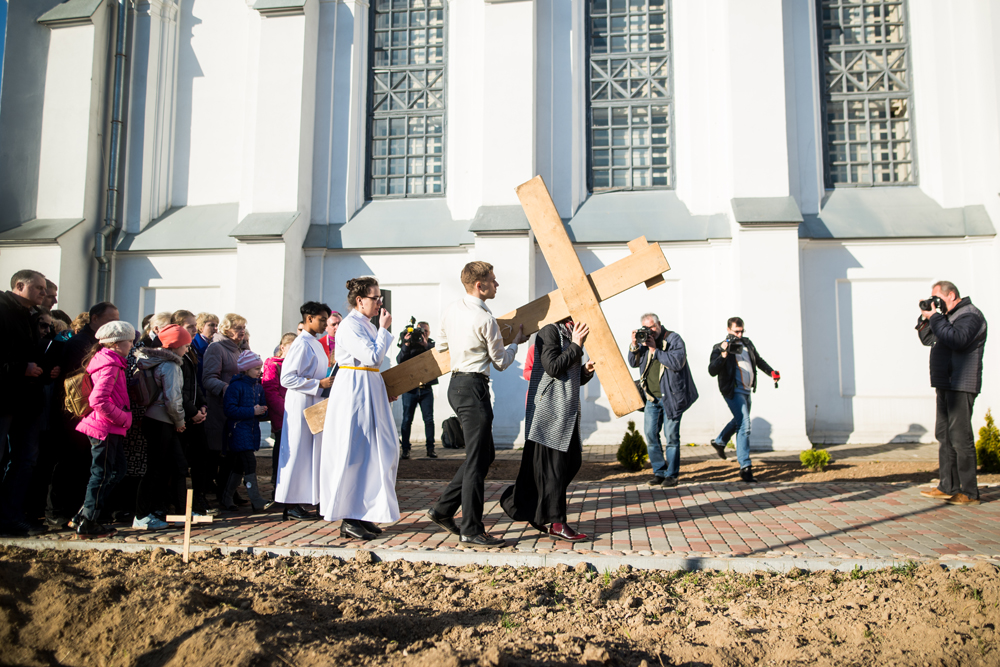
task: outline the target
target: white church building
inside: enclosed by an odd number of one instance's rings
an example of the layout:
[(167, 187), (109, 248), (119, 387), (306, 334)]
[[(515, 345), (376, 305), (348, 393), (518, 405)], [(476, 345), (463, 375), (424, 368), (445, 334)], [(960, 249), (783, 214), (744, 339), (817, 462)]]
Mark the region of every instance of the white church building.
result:
[[(739, 315), (763, 357), (783, 375), (778, 390), (764, 377), (754, 398), (752, 444), (758, 448), (801, 449), (812, 443), (933, 441), (935, 411), (926, 354), (912, 327), (934, 281), (951, 280), (1000, 326), (997, 226), (1000, 210), (1000, 1), (982, 0), (10, 0), (0, 98), (0, 275), (34, 267), (60, 285), (60, 306), (73, 315), (100, 300), (111, 299), (130, 322), (163, 310), (236, 312), (248, 318), (254, 349), (265, 356), (296, 323), (303, 300), (319, 300), (344, 311), (347, 278), (372, 274), (390, 294), (396, 330), (412, 315), (437, 331), (445, 306), (462, 295), (459, 271), (471, 259), (492, 262), (501, 287), (491, 309), (501, 315), (556, 288), (515, 196), (515, 186), (541, 174), (587, 272), (628, 256), (627, 242), (640, 236), (660, 244), (671, 267), (663, 286), (634, 288), (602, 304), (623, 352), (641, 314), (650, 311), (684, 338), (700, 398), (682, 419), (681, 442), (706, 443), (731, 417), (707, 368), (711, 346), (724, 338), (727, 317)], [(496, 442), (523, 442), (525, 345), (513, 367), (494, 376)], [(631, 416), (617, 419), (596, 382), (584, 388), (582, 434), (586, 443), (618, 443)], [(990, 407), (1000, 409), (999, 354), (990, 343), (975, 426)], [(449, 416), (446, 377), (436, 391), (437, 424)]]

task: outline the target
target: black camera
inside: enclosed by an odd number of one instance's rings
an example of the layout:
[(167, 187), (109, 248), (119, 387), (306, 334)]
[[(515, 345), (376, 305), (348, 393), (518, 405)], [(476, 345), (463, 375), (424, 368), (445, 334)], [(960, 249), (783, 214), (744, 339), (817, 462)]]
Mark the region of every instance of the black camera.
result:
[[(398, 347), (402, 347), (405, 344), (415, 344), (417, 341), (422, 340), (423, 333), (423, 329), (416, 326), (416, 322), (415, 317), (411, 316), (409, 322), (400, 334), (398, 345)], [(410, 334), (410, 339), (406, 341), (405, 337)]]
[(724, 341), (728, 343), (727, 351), (736, 354), (740, 354), (743, 350), (744, 345), (740, 337), (729, 334)]
[(654, 332), (649, 328), (645, 326), (641, 326), (635, 333), (635, 341), (637, 346), (641, 346), (646, 345), (648, 339), (655, 338)]
[(930, 298), (920, 301), (919, 304), (921, 311), (927, 311), (938, 310), (942, 313), (946, 311), (946, 305), (942, 299), (936, 295)]

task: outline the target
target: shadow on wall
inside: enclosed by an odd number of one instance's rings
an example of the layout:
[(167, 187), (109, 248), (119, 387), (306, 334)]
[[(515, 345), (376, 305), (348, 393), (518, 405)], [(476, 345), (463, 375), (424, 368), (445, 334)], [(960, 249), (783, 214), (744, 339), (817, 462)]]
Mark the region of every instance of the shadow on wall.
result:
[(194, 7), (199, 0), (189, 0), (181, 4), (178, 32), (178, 53), (176, 81), (174, 127), (174, 153), (172, 169), (173, 175), (170, 197), (171, 205), (182, 206), (187, 204), (190, 173), (192, 130), (192, 119), (194, 79), (204, 77), (204, 73), (197, 58), (192, 44), (194, 27), (203, 22), (194, 15)]
[(750, 435), (751, 449), (759, 451), (773, 451), (772, 426), (768, 420), (760, 417), (754, 417), (751, 421), (751, 437)]

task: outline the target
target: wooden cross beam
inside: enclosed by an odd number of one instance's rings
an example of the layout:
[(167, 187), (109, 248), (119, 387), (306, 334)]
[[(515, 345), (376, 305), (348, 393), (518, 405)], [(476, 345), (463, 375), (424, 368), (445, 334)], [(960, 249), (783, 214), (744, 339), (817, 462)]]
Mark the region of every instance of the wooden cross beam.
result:
[[(522, 324), (525, 335), (535, 333), (547, 324), (558, 322), (570, 316), (587, 323), (591, 330), (586, 345), (615, 414), (620, 417), (642, 407), (642, 401), (598, 303), (645, 282), (649, 290), (665, 282), (661, 274), (671, 269), (658, 244), (649, 244), (643, 236), (628, 243), (632, 255), (588, 274), (584, 273), (563, 225), (541, 177), (537, 177), (517, 188), (518, 196), (559, 288), (498, 318), (498, 322), (505, 344), (509, 344)], [(433, 349), (381, 373), (389, 396), (398, 396), (451, 371), (449, 352)], [(323, 431), (327, 404), (325, 400), (305, 410), (305, 417), (313, 434)]]

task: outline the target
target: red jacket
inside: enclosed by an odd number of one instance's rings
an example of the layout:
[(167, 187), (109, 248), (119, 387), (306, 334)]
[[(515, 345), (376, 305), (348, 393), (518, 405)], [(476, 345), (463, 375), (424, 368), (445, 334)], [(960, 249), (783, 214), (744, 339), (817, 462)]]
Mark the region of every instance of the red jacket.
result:
[(262, 379), (264, 394), (272, 429), (281, 429), (283, 425), (283, 420), (285, 397), (287, 389), (280, 384), (281, 369), (284, 359), (280, 357), (273, 357), (266, 360), (263, 366)]
[(86, 370), (91, 376), (93, 388), (89, 397), (89, 401), (92, 411), (77, 424), (76, 430), (91, 437), (104, 441), (109, 434), (125, 435), (132, 422), (126, 377), (126, 359), (113, 350), (108, 348), (103, 348), (92, 358)]

